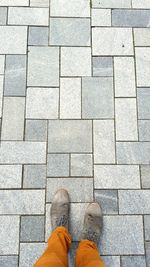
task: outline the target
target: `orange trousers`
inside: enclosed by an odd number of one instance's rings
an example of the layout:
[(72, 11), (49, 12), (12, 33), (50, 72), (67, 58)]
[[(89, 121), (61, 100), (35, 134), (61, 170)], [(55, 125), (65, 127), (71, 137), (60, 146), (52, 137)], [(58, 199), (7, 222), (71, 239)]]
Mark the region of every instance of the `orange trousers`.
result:
[[(41, 257), (38, 260), (35, 264), (34, 267), (67, 267), (69, 266), (68, 259), (68, 253), (71, 243), (71, 237), (67, 229), (63, 227), (58, 227), (52, 234), (48, 240), (48, 247)], [(79, 244), (76, 254), (75, 259), (75, 267), (106, 267), (102, 260), (102, 259), (99, 254), (96, 244), (94, 242), (87, 240), (81, 240)]]

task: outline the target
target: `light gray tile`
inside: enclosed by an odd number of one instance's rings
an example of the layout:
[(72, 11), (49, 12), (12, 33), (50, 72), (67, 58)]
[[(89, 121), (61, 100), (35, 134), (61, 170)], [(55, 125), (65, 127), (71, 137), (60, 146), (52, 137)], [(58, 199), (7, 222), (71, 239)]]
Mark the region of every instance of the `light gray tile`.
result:
[(27, 40), (27, 27), (23, 26), (1, 26), (0, 29), (1, 42), (0, 43), (0, 54), (26, 54)]
[(28, 45), (48, 45), (48, 27), (29, 27), (29, 34)]
[(5, 55), (0, 55), (0, 74), (4, 74), (4, 70), (5, 60)]
[[(30, 215), (34, 214), (39, 215), (44, 214), (45, 196), (45, 190), (1, 190), (0, 193), (1, 204), (0, 209), (0, 214), (14, 214), (19, 215), (21, 214), (26, 215)], [(8, 199), (9, 201), (9, 206), (8, 203)], [(12, 254), (10, 253), (9, 253), (7, 254)], [(0, 217), (1, 219), (1, 215)]]
[(71, 157), (71, 176), (92, 176), (93, 174), (93, 163), (92, 154), (72, 154)]
[(28, 141), (46, 141), (47, 139), (47, 121), (45, 120), (26, 120), (25, 136), (25, 140)]
[(28, 6), (29, 4), (29, 0), (20, 0), (22, 1), (18, 0), (1, 0), (0, 5), (1, 6), (8, 6), (6, 5), (11, 6)]
[(44, 163), (42, 164), (46, 163), (46, 143), (44, 142), (22, 142), (16, 141), (18, 142), (12, 141), (14, 142), (1, 142), (0, 151), (0, 164), (15, 164), (13, 163), (20, 164), (28, 164), (37, 163), (37, 164)]
[(141, 87), (150, 86), (150, 70), (149, 66), (150, 62), (150, 48), (148, 47), (136, 47), (135, 50), (136, 62), (136, 66), (137, 82), (137, 86)]
[(141, 176), (142, 188), (149, 188), (150, 190), (150, 166), (148, 165), (142, 165), (141, 168)]
[(1, 7), (0, 10), (0, 25), (6, 25), (7, 15), (7, 8), (5, 7)]
[(44, 243), (21, 243), (20, 246), (20, 254), (19, 267), (29, 267), (33, 266), (40, 256), (42, 255), (46, 248), (46, 244)]
[(111, 26), (111, 9), (92, 9), (92, 26)]
[(28, 66), (28, 86), (58, 86), (59, 84), (59, 49), (56, 47), (29, 47)]
[(94, 127), (93, 131), (94, 135), (94, 163), (115, 163), (115, 149), (114, 130), (114, 121), (112, 120), (95, 120), (94, 123)]
[(46, 165), (26, 165), (24, 166), (24, 170), (23, 187), (26, 188), (45, 188), (46, 182)]
[(150, 242), (146, 242), (146, 257), (147, 267), (150, 267)]
[(64, 188), (68, 190), (70, 196), (71, 202), (92, 202), (93, 198), (93, 179), (91, 178), (75, 178), (71, 177), (73, 178), (54, 178), (56, 179), (51, 178), (47, 179), (47, 202), (52, 202), (54, 195), (59, 188)]
[(118, 256), (104, 256), (102, 257), (104, 261), (104, 263), (107, 265), (105, 266), (114, 267), (120, 267), (120, 257)]
[(61, 76), (91, 76), (91, 48), (89, 47), (62, 47), (61, 50)]
[(117, 155), (117, 163), (122, 164), (149, 164), (150, 162), (150, 143), (146, 142), (118, 142), (116, 143)]
[(132, 30), (127, 28), (104, 28), (106, 27), (100, 28), (96, 27), (92, 29), (92, 35), (93, 51), (93, 55), (107, 56), (116, 55), (133, 55), (133, 45)]
[(134, 38), (135, 46), (150, 46), (150, 28), (135, 28), (134, 31)]
[(138, 112), (138, 118), (141, 119), (150, 119), (150, 88), (138, 88), (137, 91), (137, 96)]
[(148, 120), (140, 120), (138, 121), (139, 129), (139, 140), (142, 141), (150, 141), (150, 121)]
[(114, 116), (114, 111), (113, 90), (113, 81), (111, 77), (110, 78), (106, 77), (86, 77), (82, 79), (82, 114), (83, 118), (95, 119), (106, 118), (113, 118)]
[(48, 154), (47, 163), (47, 176), (50, 177), (58, 177), (69, 176), (69, 154)]
[(135, 8), (146, 9), (150, 9), (150, 4), (149, 0), (132, 0), (132, 7)]
[(21, 219), (21, 227), (20, 240), (21, 242), (25, 242), (44, 241), (44, 216), (22, 216)]
[(99, 203), (101, 205), (103, 214), (118, 214), (118, 201), (117, 190), (95, 190), (94, 193), (95, 201)]
[(49, 20), (49, 9), (47, 8), (41, 8), (23, 7), (9, 7), (8, 14), (8, 24), (15, 25), (17, 24), (22, 25), (35, 25), (48, 26)]
[(7, 96), (25, 96), (26, 94), (26, 56), (24, 55), (7, 55), (6, 58), (6, 63), (5, 78), (4, 95)]
[(120, 190), (119, 193), (119, 208), (120, 214), (146, 214), (150, 213), (150, 190)]
[(90, 19), (70, 18), (51, 18), (50, 21), (50, 45), (54, 45), (73, 46), (90, 46)]
[(35, 119), (57, 119), (58, 117), (58, 111), (59, 89), (57, 88), (37, 88), (29, 87), (27, 90), (26, 109), (26, 118)]
[(3, 114), (2, 126), (2, 130), (1, 139), (4, 140), (23, 140), (24, 132), (24, 122), (25, 104), (25, 98), (23, 97), (4, 97)]
[(0, 256), (0, 266), (7, 267), (18, 267), (18, 256), (10, 256), (6, 255), (8, 256)]
[(131, 267), (129, 266), (136, 267), (146, 267), (146, 265), (145, 256), (122, 256), (122, 267)]
[(0, 165), (0, 188), (21, 188), (22, 176), (22, 166), (20, 165)]
[(50, 120), (49, 122), (49, 126), (48, 147), (48, 152), (52, 153), (59, 152), (64, 152), (62, 153), (71, 152), (82, 152), (80, 153), (92, 152), (92, 122), (90, 121), (82, 120), (84, 121), (78, 120)]
[(1, 234), (0, 245), (0, 254), (3, 255), (11, 255), (18, 254), (19, 246), (19, 216), (2, 216), (4, 215), (0, 216), (0, 230)]
[(145, 240), (150, 240), (150, 215), (145, 215), (144, 218), (144, 222), (145, 236)]
[(49, 7), (49, 0), (30, 0), (30, 6), (43, 7)]
[(120, 8), (118, 7), (123, 8), (130, 8), (131, 6), (131, 0), (100, 0), (102, 1), (97, 0), (93, 0), (92, 3), (92, 7), (103, 8)]
[(113, 76), (113, 66), (112, 57), (93, 57), (93, 76)]
[(3, 90), (4, 80), (4, 76), (0, 76), (0, 117), (2, 117), (2, 108), (3, 94)]

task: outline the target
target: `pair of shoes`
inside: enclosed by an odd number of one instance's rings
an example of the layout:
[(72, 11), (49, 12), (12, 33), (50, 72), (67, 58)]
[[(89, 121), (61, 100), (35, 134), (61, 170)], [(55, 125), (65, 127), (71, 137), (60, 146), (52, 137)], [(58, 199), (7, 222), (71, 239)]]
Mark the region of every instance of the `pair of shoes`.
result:
[[(83, 240), (88, 240), (92, 241), (98, 245), (102, 229), (102, 212), (101, 208), (98, 203), (92, 203), (88, 205), (88, 206), (85, 213), (83, 229), (82, 231), (81, 238)], [(68, 192), (64, 189), (59, 189), (56, 193), (53, 200), (51, 208), (51, 218), (52, 230), (55, 230), (57, 227), (62, 226), (68, 229), (69, 223), (69, 213), (70, 203), (69, 196)]]

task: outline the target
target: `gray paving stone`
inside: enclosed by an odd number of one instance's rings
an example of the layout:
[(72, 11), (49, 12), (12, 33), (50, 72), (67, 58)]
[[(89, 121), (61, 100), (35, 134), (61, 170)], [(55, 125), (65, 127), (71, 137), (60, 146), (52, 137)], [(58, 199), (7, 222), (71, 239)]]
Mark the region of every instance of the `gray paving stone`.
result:
[(90, 17), (90, 6), (88, 1), (84, 0), (75, 0), (77, 1), (71, 0), (63, 0), (63, 2), (60, 0), (51, 0), (50, 7), (51, 16), (66, 17)]
[(119, 208), (120, 214), (146, 214), (150, 213), (150, 190), (120, 190), (119, 193)]
[(114, 121), (112, 120), (95, 120), (94, 123), (93, 134), (94, 132), (94, 163), (103, 163), (103, 164), (107, 163), (112, 164), (110, 163), (115, 163), (115, 150), (114, 131)]
[(22, 166), (20, 165), (0, 165), (0, 187), (1, 189), (8, 188), (21, 188), (22, 176)]
[(113, 76), (113, 66), (112, 57), (93, 57), (93, 76)]
[(132, 0), (132, 7), (134, 8), (149, 9), (150, 8), (150, 4), (149, 0)]
[(0, 10), (0, 25), (6, 25), (7, 15), (7, 8), (5, 7), (1, 7)]
[(95, 173), (94, 181), (94, 185), (96, 189), (118, 189), (123, 188), (128, 189), (133, 188), (137, 189), (140, 188), (140, 179), (139, 166), (125, 165), (95, 165), (94, 168), (94, 175)]
[(8, 256), (0, 256), (0, 266), (7, 267), (18, 267), (18, 256), (10, 256), (6, 255)]
[(150, 46), (150, 28), (135, 28), (134, 31), (134, 38), (135, 46)]
[(91, 76), (91, 48), (89, 47), (62, 47), (61, 50), (61, 76)]
[(142, 165), (141, 168), (141, 176), (142, 188), (150, 188), (150, 166), (148, 165)]
[(0, 5), (1, 6), (8, 6), (6, 5), (11, 6), (28, 6), (29, 4), (29, 0), (20, 0), (22, 1), (18, 0), (1, 0)]
[(59, 84), (59, 49), (56, 47), (29, 47), (28, 66), (28, 86), (58, 86)]
[(150, 162), (150, 152), (149, 154), (150, 148), (150, 143), (146, 142), (118, 142), (116, 143), (117, 155), (117, 163), (122, 164), (149, 164)]
[(149, 87), (150, 85), (150, 71), (149, 67), (150, 61), (150, 48), (148, 47), (136, 47), (135, 50), (136, 62), (136, 66), (137, 82), (137, 86), (142, 87)]
[(29, 34), (28, 45), (48, 45), (48, 27), (29, 27)]
[(93, 161), (92, 154), (71, 154), (71, 176), (92, 176), (93, 174)]
[(76, 18), (50, 18), (50, 45), (54, 45), (73, 46), (90, 46), (90, 19)]
[(72, 242), (71, 245), (69, 252), (69, 265), (70, 267), (74, 267), (75, 258), (76, 252), (78, 246), (78, 242)]
[(24, 132), (24, 122), (25, 104), (25, 98), (23, 97), (4, 97), (3, 111), (2, 130), (1, 139), (4, 140), (23, 140)]
[(24, 170), (23, 187), (26, 188), (45, 188), (46, 182), (46, 165), (26, 165), (24, 166)]
[(27, 89), (26, 108), (26, 118), (35, 119), (57, 119), (58, 117), (58, 111), (59, 89), (57, 88), (36, 88), (30, 87)]
[[(20, 224), (19, 216), (2, 216), (4, 215), (0, 216), (0, 230), (1, 234), (0, 245), (0, 254), (3, 255), (9, 255), (18, 254), (19, 246), (19, 222)], [(8, 233), (9, 231), (9, 235)]]
[(3, 88), (4, 80), (4, 76), (0, 76), (0, 117), (2, 117), (2, 108), (3, 94)]
[(91, 10), (92, 12), (92, 26), (111, 26), (111, 9), (93, 9)]
[(46, 248), (46, 244), (44, 243), (21, 243), (20, 246), (20, 252), (19, 267), (29, 267), (33, 266), (38, 259), (43, 253)]
[(49, 7), (49, 0), (30, 0), (30, 6), (43, 7)]
[(6, 63), (5, 78), (4, 95), (7, 96), (25, 96), (26, 94), (26, 56), (24, 55), (7, 55), (6, 58)]
[(48, 26), (49, 22), (49, 9), (47, 8), (41, 8), (23, 7), (9, 7), (8, 14), (8, 24), (14, 25), (18, 24), (19, 25), (35, 25)]
[(133, 10), (135, 9), (127, 10), (116, 9), (112, 10), (112, 26), (130, 27), (149, 27), (149, 24), (150, 10)]
[(120, 267), (120, 257), (118, 256), (104, 256), (102, 257), (104, 261), (104, 263), (107, 265), (105, 266), (114, 267)]
[(93, 0), (92, 3), (92, 7), (103, 8), (130, 8), (131, 6), (131, 0), (100, 0), (102, 1), (97, 0)]
[(25, 140), (28, 141), (46, 141), (47, 139), (47, 121), (45, 120), (26, 120), (25, 136)]
[(4, 69), (5, 59), (5, 55), (0, 55), (0, 74), (4, 74)]
[(150, 267), (150, 242), (146, 242), (146, 257), (147, 267)]
[(93, 198), (93, 179), (91, 178), (75, 178), (71, 177), (73, 178), (57, 178), (53, 179), (51, 178), (47, 179), (47, 202), (52, 202), (54, 195), (59, 188), (66, 188), (68, 191), (70, 195), (71, 202), (92, 202)]
[(118, 203), (117, 190), (95, 190), (94, 193), (95, 201), (99, 203), (100, 204), (102, 208), (103, 214), (118, 214)]
[(122, 260), (122, 267), (131, 267), (129, 266), (136, 267), (146, 267), (146, 265), (145, 256), (122, 256), (121, 262)]
[(150, 88), (138, 88), (137, 91), (137, 99), (138, 103), (137, 101), (138, 107), (138, 118), (141, 119), (150, 119)]
[(150, 240), (150, 215), (145, 215), (144, 218), (144, 222), (145, 236), (145, 240)]
[(20, 240), (21, 242), (25, 242), (44, 241), (44, 224), (45, 224), (44, 220), (44, 216), (22, 216), (21, 219), (21, 227)]
[[(1, 190), (0, 193), (1, 204), (0, 209), (0, 214), (10, 214), (22, 215), (20, 214), (26, 215), (30, 215), (34, 214), (39, 215), (44, 214), (45, 193), (45, 191), (43, 190)], [(9, 206), (8, 203), (8, 199), (9, 201)], [(7, 254), (12, 254), (10, 253), (9, 253)], [(7, 234), (8, 236), (8, 231)], [(0, 217), (1, 219), (1, 215)]]
[(69, 176), (69, 154), (48, 154), (47, 161), (47, 176), (50, 177), (58, 177)]
[(51, 153), (60, 152), (64, 153), (69, 152), (82, 152), (80, 153), (92, 152), (92, 123), (93, 122), (84, 120), (85, 121), (77, 120), (50, 120), (49, 123), (49, 127), (48, 132), (49, 130), (48, 137), (48, 152)]
[(109, 118), (113, 118), (114, 116), (114, 111), (113, 90), (113, 81), (111, 77), (110, 78), (106, 77), (86, 77), (82, 79), (82, 117), (85, 118), (94, 119)]
[(133, 55), (133, 46), (132, 29), (124, 28), (109, 28), (101, 27), (103, 28), (98, 27), (94, 27), (93, 29), (92, 27), (92, 41), (93, 45), (92, 49), (93, 55), (105, 56), (120, 55)]
[(139, 140), (142, 141), (150, 141), (150, 121), (148, 120), (140, 120), (138, 121), (139, 129)]
[(0, 54), (26, 54), (27, 40), (27, 27), (23, 26), (1, 26), (0, 29), (1, 42), (0, 43)]

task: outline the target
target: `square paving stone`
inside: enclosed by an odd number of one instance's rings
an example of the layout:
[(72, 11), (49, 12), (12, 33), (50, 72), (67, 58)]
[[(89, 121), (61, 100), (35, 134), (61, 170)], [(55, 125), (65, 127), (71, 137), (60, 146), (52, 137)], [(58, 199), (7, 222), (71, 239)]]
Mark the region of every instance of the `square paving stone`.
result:
[(148, 165), (142, 165), (141, 168), (141, 176), (142, 188), (149, 188), (150, 190), (150, 166)]
[(139, 140), (142, 141), (150, 141), (150, 120), (140, 120), (138, 121), (139, 129)]
[[(0, 74), (4, 74), (4, 70), (5, 60), (5, 55), (0, 55)], [(5, 74), (6, 76), (6, 73)]]
[(7, 96), (25, 96), (26, 94), (26, 55), (7, 55), (6, 58), (6, 63), (5, 78), (4, 95)]
[(106, 266), (113, 267), (120, 267), (120, 257), (118, 256), (104, 256), (102, 257), (104, 262), (106, 265)]
[(29, 34), (28, 45), (48, 45), (48, 27), (29, 27)]
[(111, 9), (92, 9), (92, 26), (111, 26)]
[(135, 46), (150, 46), (150, 28), (134, 28), (134, 38)]
[(147, 267), (150, 267), (150, 242), (146, 242), (146, 257)]
[(145, 236), (145, 240), (150, 240), (150, 215), (145, 215), (144, 218), (144, 222)]
[(20, 254), (19, 263), (19, 267), (30, 267), (34, 265), (35, 263), (43, 253), (45, 250), (47, 246), (45, 243), (21, 243), (20, 246)]
[(113, 90), (113, 82), (112, 78), (104, 77), (91, 77), (87, 78), (87, 77), (82, 79), (82, 114), (83, 118), (95, 119), (106, 118), (113, 118), (114, 116), (114, 111)]
[(45, 188), (46, 182), (46, 165), (24, 165), (24, 170), (23, 187), (26, 188)]
[(21, 188), (22, 180), (22, 166), (20, 165), (0, 165), (0, 187), (1, 189), (8, 188)]
[(44, 227), (45, 223), (44, 216), (22, 216), (21, 219), (21, 226), (20, 241), (22, 242), (41, 241), (39, 242), (44, 241)]
[(56, 177), (69, 176), (69, 154), (48, 154), (47, 163), (47, 176), (50, 177)]
[(6, 255), (8, 256), (0, 256), (0, 266), (7, 267), (18, 267), (18, 256), (10, 256)]
[(149, 69), (150, 61), (150, 48), (148, 47), (136, 47), (135, 50), (136, 62), (136, 66), (137, 82), (137, 86), (142, 87), (146, 87), (150, 86), (150, 67)]
[(25, 140), (30, 141), (46, 141), (47, 139), (47, 121), (45, 120), (26, 120), (25, 136)]
[(62, 47), (61, 50), (61, 76), (91, 76), (91, 48), (89, 47)]
[(70, 18), (51, 18), (50, 21), (50, 45), (54, 45), (73, 46), (90, 46), (90, 19)]
[(113, 66), (112, 57), (95, 57), (91, 58), (93, 59), (93, 76), (113, 76)]
[(0, 10), (0, 25), (5, 25), (6, 24), (7, 16), (7, 8), (5, 7), (1, 7)]
[(102, 1), (97, 0), (93, 0), (92, 3), (92, 7), (103, 8), (130, 8), (131, 6), (131, 0), (120, 0), (122, 1), (118, 0), (100, 0)]
[(138, 88), (137, 91), (137, 97), (138, 111), (138, 115), (139, 119), (150, 119), (150, 88)]
[(122, 262), (122, 267), (131, 267), (129, 266), (136, 267), (146, 267), (146, 263), (145, 256), (122, 256), (121, 260)]
[(92, 152), (92, 122), (87, 120), (49, 120), (48, 137), (48, 152), (50, 153), (61, 152), (59, 153), (79, 152), (84, 153), (88, 152)]
[(100, 204), (102, 208), (103, 214), (118, 214), (118, 201), (117, 190), (95, 190), (94, 193), (95, 201), (99, 203)]
[(92, 176), (93, 174), (93, 161), (92, 154), (71, 154), (71, 176), (86, 176), (84, 177)]

